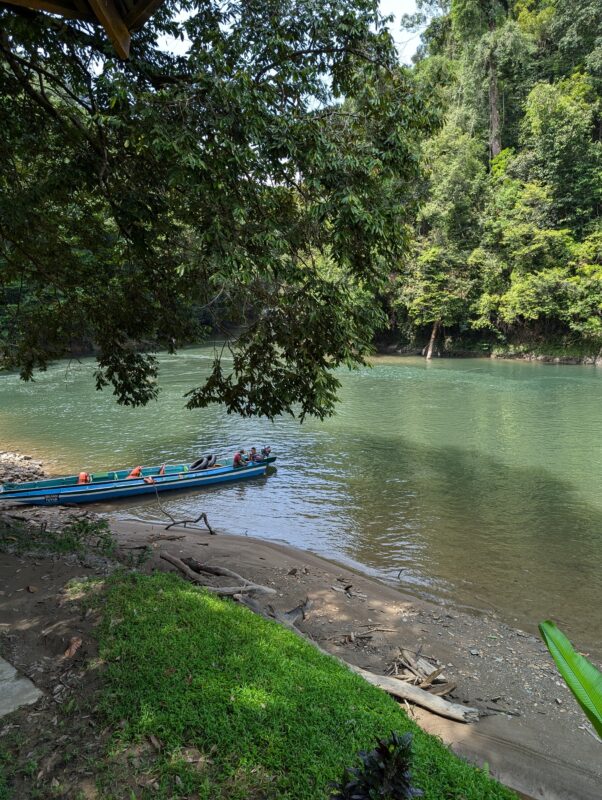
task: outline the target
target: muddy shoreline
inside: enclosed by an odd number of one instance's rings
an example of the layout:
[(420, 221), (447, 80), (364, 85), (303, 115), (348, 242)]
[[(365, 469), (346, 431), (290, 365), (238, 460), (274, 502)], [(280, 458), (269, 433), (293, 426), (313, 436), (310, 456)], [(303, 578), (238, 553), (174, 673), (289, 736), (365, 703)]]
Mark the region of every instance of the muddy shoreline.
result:
[[(276, 589), (275, 609), (286, 611), (309, 597), (314, 605), (300, 629), (327, 650), (347, 662), (383, 674), (402, 647), (418, 652), (444, 668), (446, 676), (457, 685), (450, 699), (480, 709), (480, 722), (470, 725), (451, 722), (412, 707), (411, 712), (425, 729), (440, 736), (460, 755), (482, 766), (486, 763), (493, 774), (509, 786), (533, 798), (558, 800), (599, 798), (602, 781), (601, 745), (593, 736), (581, 712), (557, 672), (544, 646), (536, 637), (505, 624), (494, 614), (470, 614), (450, 606), (424, 601), (306, 551), (250, 537), (233, 536), (222, 530), (215, 537), (200, 529), (173, 528), (168, 532), (177, 539), (157, 541), (165, 532), (165, 525), (108, 519), (122, 553), (135, 553), (149, 547), (150, 558), (143, 567), (144, 571), (173, 569), (159, 555), (165, 550), (178, 557), (188, 556), (233, 570), (254, 581)], [(83, 509), (11, 508), (3, 524), (60, 527), (77, 518), (95, 519), (99, 516)], [(23, 605), (29, 599), (17, 580), (15, 586), (2, 586), (2, 604), (6, 610), (13, 599)], [(29, 580), (35, 582), (35, 565), (26, 565), (33, 572)]]

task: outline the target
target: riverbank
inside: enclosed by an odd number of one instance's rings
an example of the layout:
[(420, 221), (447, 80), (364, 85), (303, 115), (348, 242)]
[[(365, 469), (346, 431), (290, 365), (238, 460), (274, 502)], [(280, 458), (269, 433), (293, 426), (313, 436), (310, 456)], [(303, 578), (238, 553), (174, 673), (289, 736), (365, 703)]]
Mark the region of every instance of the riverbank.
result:
[[(277, 593), (272, 605), (279, 610), (290, 610), (309, 596), (314, 606), (300, 628), (323, 648), (351, 664), (382, 674), (397, 658), (402, 647), (431, 658), (433, 667), (441, 665), (448, 681), (456, 684), (452, 700), (479, 708), (483, 716), (476, 725), (459, 725), (414, 709), (414, 716), (425, 729), (438, 734), (459, 754), (480, 765), (486, 764), (503, 782), (535, 798), (597, 798), (596, 787), (602, 778), (599, 766), (599, 745), (592, 737), (582, 715), (557, 673), (541, 641), (502, 622), (493, 614), (466, 614), (449, 605), (424, 602), (310, 553), (273, 542), (231, 535), (210, 536), (194, 529), (170, 529), (173, 540), (164, 540), (164, 525), (109, 520), (120, 550), (132, 559), (149, 554), (144, 571), (172, 569), (158, 556), (161, 551), (225, 566), (255, 582), (273, 587)], [(83, 509), (28, 509), (21, 507), (8, 509), (5, 524), (57, 529), (80, 519), (95, 523), (99, 516)], [(34, 604), (37, 599), (24, 593), (19, 597)], [(40, 582), (34, 571), (29, 581), (35, 586)], [(23, 591), (19, 583), (14, 592)]]
[(153, 542), (165, 526), (125, 522), (111, 523), (122, 548), (150, 545), (153, 555), (146, 569), (172, 570), (158, 555), (164, 549), (180, 558), (188, 556), (233, 570), (252, 581), (277, 589), (272, 605), (280, 612), (294, 607), (309, 596), (313, 607), (299, 627), (325, 649), (348, 663), (382, 674), (396, 660), (402, 647), (431, 658), (434, 666), (442, 666), (448, 680), (458, 685), (452, 694), (454, 701), (478, 708), (482, 716), (477, 724), (466, 725), (452, 722), (414, 708), (411, 714), (425, 730), (439, 735), (458, 754), (481, 766), (487, 764), (492, 774), (507, 785), (538, 800), (597, 800), (602, 776), (599, 744), (588, 731), (584, 717), (557, 672), (543, 644), (535, 637), (500, 622), (494, 615), (475, 616), (406, 596), (396, 590), (304, 551), (255, 538), (226, 535), (213, 536), (184, 528), (171, 528), (169, 533), (183, 538), (170, 542)]
[[(602, 350), (588, 351), (579, 348), (573, 351), (569, 348), (540, 347), (534, 348), (527, 346), (509, 346), (489, 345), (485, 343), (481, 346), (470, 347), (462, 346), (439, 347), (434, 349), (433, 358), (470, 359), (490, 358), (496, 360), (536, 362), (545, 364), (570, 365), (602, 366)], [(422, 357), (425, 353), (425, 348), (407, 344), (381, 342), (376, 345), (377, 356)]]
[[(129, 797), (144, 800), (327, 800), (333, 781), (340, 781), (345, 767), (356, 764), (358, 750), (373, 747), (376, 737), (388, 737), (391, 731), (412, 733), (412, 780), (432, 800), (511, 800), (514, 794), (450, 753), (437, 738), (424, 733), (395, 701), (281, 625), (265, 619), (237, 603), (200, 591), (177, 575), (116, 570), (112, 561), (91, 563), (88, 554), (52, 556), (37, 552), (35, 560), (9, 553), (0, 562), (2, 620), (0, 638), (3, 655), (33, 680), (41, 697), (0, 720), (0, 797), (4, 800), (46, 800), (52, 796), (70, 800), (105, 800)], [(2, 716), (10, 691), (2, 694)]]
[[(536, 800), (596, 800), (602, 775), (598, 743), (588, 731), (585, 720), (559, 676), (541, 641), (502, 623), (494, 615), (476, 616), (409, 597), (383, 584), (304, 551), (250, 537), (211, 535), (203, 531), (160, 525), (110, 521), (120, 553), (131, 561), (139, 556), (140, 570), (147, 574), (173, 570), (160, 555), (166, 552), (178, 558), (191, 558), (234, 571), (275, 591), (269, 600), (275, 611), (287, 611), (310, 598), (311, 608), (298, 628), (320, 647), (348, 663), (382, 675), (397, 661), (402, 647), (429, 660), (434, 669), (442, 667), (447, 681), (457, 685), (448, 699), (479, 709), (482, 718), (475, 724), (454, 723), (412, 706), (409, 715), (426, 731), (440, 736), (458, 755), (479, 766), (487, 766), (494, 778)], [(39, 590), (48, 588), (49, 565), (41, 558), (10, 563), (16, 555), (5, 560), (2, 596), (4, 635), (9, 637), (12, 662), (48, 690), (48, 677), (39, 673), (42, 642), (29, 631), (27, 620), (36, 619), (35, 629), (53, 630), (52, 644), (61, 631), (59, 648), (67, 646), (82, 621), (66, 621), (53, 602), (45, 615)], [(52, 568), (61, 584), (63, 569), (70, 578), (108, 573), (104, 562), (92, 559), (82, 571), (69, 556), (64, 569), (59, 563)]]

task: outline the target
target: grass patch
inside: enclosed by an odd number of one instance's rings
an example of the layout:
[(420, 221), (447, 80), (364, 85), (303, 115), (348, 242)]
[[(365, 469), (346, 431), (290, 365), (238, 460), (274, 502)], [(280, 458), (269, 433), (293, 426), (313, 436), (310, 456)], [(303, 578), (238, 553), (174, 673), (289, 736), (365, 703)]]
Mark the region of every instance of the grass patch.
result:
[(376, 736), (388, 736), (391, 731), (414, 732), (414, 781), (430, 800), (511, 800), (515, 795), (456, 757), (437, 739), (422, 732), (393, 700), (280, 626), (228, 601), (216, 598), (172, 575), (119, 576), (109, 581), (100, 634), (100, 656), (107, 661), (101, 711), (119, 731), (113, 742), (116, 754), (151, 740), (160, 750), (138, 766), (151, 786), (148, 797), (176, 798), (193, 795), (201, 800), (269, 800), (315, 800), (329, 796), (329, 782), (340, 779), (344, 766), (355, 764), (358, 750), (372, 748)]
[(38, 528), (22, 524), (0, 529), (0, 550), (21, 554), (26, 553), (55, 553), (59, 554), (74, 553), (83, 554), (91, 552), (104, 557), (113, 557), (116, 552), (116, 540), (110, 529), (107, 520), (95, 520), (79, 519), (65, 526), (60, 530), (52, 530), (43, 525)]
[(10, 754), (3, 746), (0, 750), (0, 800), (10, 800), (11, 795), (9, 789), (8, 766), (10, 762)]

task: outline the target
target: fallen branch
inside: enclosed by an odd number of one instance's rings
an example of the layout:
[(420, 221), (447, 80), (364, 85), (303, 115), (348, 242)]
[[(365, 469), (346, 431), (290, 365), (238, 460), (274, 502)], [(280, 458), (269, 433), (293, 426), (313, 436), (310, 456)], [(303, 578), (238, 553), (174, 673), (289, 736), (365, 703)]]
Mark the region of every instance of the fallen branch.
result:
[(275, 609), (270, 604), (268, 607), (268, 612), (272, 618), (279, 622), (294, 626), (306, 618), (307, 613), (311, 608), (313, 604), (309, 597), (306, 597), (306, 600), (302, 603), (290, 610), (285, 612), (281, 612)]
[(157, 485), (154, 485), (157, 503), (161, 512), (167, 516), (172, 522), (164, 528), (168, 531), (171, 527), (180, 526), (186, 527), (187, 523), (194, 524), (198, 524), (198, 522), (202, 520), (212, 536), (217, 534), (211, 527), (205, 512), (202, 512), (195, 520), (187, 519), (178, 521), (165, 509), (160, 500)]
[(122, 545), (120, 549), (123, 550), (143, 550), (148, 548), (148, 545), (130, 546), (126, 545)]
[(188, 523), (193, 524), (198, 524), (198, 522), (202, 520), (212, 536), (217, 534), (211, 527), (205, 512), (202, 512), (197, 518), (193, 519), (187, 519), (179, 521), (173, 520), (173, 516), (172, 518), (173, 522), (166, 526), (164, 530), (168, 530), (172, 527), (176, 526), (180, 526), (186, 527)]
[(240, 586), (216, 587), (210, 586), (204, 583), (200, 575), (191, 569), (180, 559), (166, 552), (160, 552), (160, 558), (167, 561), (183, 573), (189, 580), (202, 586), (208, 591), (219, 596), (232, 596), (243, 593), (250, 592), (269, 594), (276, 594), (276, 590), (268, 587), (246, 581), (244, 585)]
[(441, 684), (434, 684), (430, 686), (427, 690), (429, 694), (435, 695), (439, 695), (444, 696), (449, 694), (457, 688), (457, 684), (452, 682)]
[(419, 688), (423, 689), (428, 687), (440, 676), (443, 671), (443, 667), (439, 667), (433, 671), (419, 684)]
[(478, 721), (479, 713), (477, 709), (447, 701), (438, 696), (410, 684), (402, 682), (390, 677), (375, 674), (353, 665), (348, 665), (350, 669), (363, 677), (370, 683), (392, 695), (421, 706), (439, 715), (461, 722), (469, 722)]

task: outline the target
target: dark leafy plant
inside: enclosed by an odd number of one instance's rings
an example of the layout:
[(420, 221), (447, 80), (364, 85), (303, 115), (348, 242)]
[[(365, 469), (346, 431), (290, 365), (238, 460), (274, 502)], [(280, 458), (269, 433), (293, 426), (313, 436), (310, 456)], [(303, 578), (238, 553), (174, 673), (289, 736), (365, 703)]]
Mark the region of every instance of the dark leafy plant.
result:
[(412, 757), (412, 735), (408, 733), (402, 736), (393, 731), (389, 739), (379, 739), (376, 747), (370, 752), (360, 752), (359, 756), (362, 763), (360, 767), (346, 768), (341, 783), (334, 786), (335, 791), (331, 796), (331, 800), (405, 800), (423, 795), (422, 791), (411, 786), (412, 780), (410, 768)]

